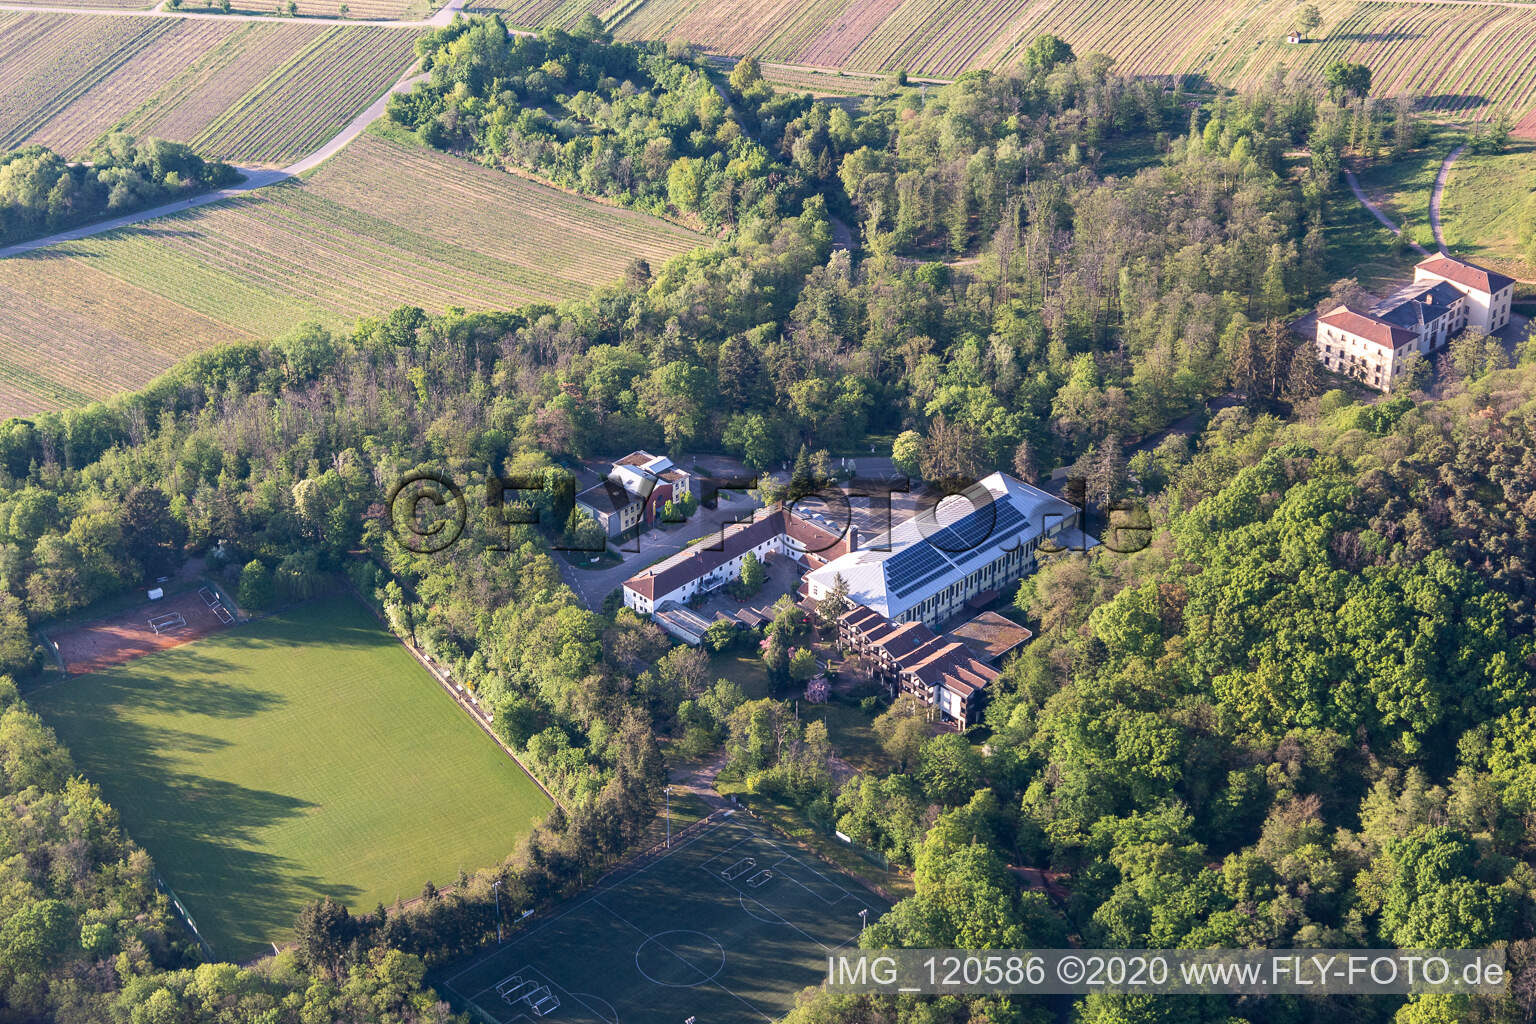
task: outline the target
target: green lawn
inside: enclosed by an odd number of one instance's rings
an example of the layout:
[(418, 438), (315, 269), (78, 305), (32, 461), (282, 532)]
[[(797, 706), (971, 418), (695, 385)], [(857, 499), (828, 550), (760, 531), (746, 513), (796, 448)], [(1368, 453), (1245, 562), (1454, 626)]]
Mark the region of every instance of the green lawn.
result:
[(1344, 277), (1354, 277), (1367, 289), (1382, 295), (1412, 279), (1414, 263), (1421, 258), (1412, 249), (1396, 252), (1394, 235), (1376, 221), (1365, 207), (1356, 200), (1341, 180), (1327, 198), (1324, 225), (1326, 247), (1324, 293), (1328, 285)]
[(761, 658), (756, 652), (741, 648), (713, 655), (711, 661), (711, 671), (715, 679), (728, 679), (741, 686), (748, 699), (761, 699), (771, 695), (771, 685)]
[(887, 773), (894, 770), (894, 765), (881, 746), (872, 728), (873, 716), (865, 713), (855, 705), (835, 700), (823, 705), (801, 704), (802, 717), (807, 721), (824, 721), (827, 726), (829, 739), (835, 752), (861, 772)]
[(1496, 265), (1501, 269), (1524, 278), (1536, 277), (1536, 269), (1523, 259), (1519, 249), (1518, 230), (1521, 212), (1527, 198), (1536, 187), (1536, 143), (1515, 140), (1504, 154), (1478, 155), (1466, 151), (1452, 167), (1442, 204), (1442, 222), (1447, 244), (1453, 252)]
[(79, 767), (120, 811), (128, 833), (146, 848), (220, 957), (247, 958), (284, 939), (301, 904), (327, 893), (357, 910), (417, 895), (427, 880), (450, 885), (461, 867), (469, 870), (499, 862), (550, 805), (543, 793), (440, 689), (402, 646), (353, 600), (339, 598), (310, 604), (94, 675), (69, 678), (27, 696), (69, 747)]
[(1429, 205), (1434, 183), (1443, 160), (1458, 140), (1437, 131), (1430, 143), (1394, 162), (1383, 161), (1357, 174), (1362, 189), (1395, 223), (1406, 226), (1411, 238), (1431, 251), (1435, 248), (1429, 214)]

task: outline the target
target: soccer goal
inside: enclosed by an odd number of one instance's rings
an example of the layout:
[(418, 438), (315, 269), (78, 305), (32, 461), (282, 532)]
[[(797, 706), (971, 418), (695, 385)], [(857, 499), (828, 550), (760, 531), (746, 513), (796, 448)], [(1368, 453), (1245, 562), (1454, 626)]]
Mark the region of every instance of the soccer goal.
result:
[(721, 876), (731, 882), (756, 866), (755, 858), (749, 856), (742, 858), (720, 872)]
[(172, 612), (153, 616), (148, 619), (148, 624), (157, 635), (187, 626), (185, 619), (181, 612)]
[(221, 603), (217, 603), (210, 607), (214, 615), (224, 624), (231, 624), (234, 620), (232, 613)]
[(549, 986), (536, 979), (532, 980), (526, 979), (520, 974), (514, 974), (504, 979), (495, 986), (497, 994), (510, 1006), (521, 1004), (541, 1018), (560, 1007), (560, 1000), (551, 990)]
[(219, 602), (218, 598), (209, 587), (204, 586), (199, 589), (198, 594), (208, 608), (214, 608)]

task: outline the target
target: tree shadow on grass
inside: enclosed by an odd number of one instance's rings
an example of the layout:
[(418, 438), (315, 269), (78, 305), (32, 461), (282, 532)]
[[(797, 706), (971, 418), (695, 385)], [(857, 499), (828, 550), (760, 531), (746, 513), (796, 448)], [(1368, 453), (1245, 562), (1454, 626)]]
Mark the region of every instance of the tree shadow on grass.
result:
[(359, 888), (314, 876), (292, 859), (261, 849), (275, 826), (322, 811), (316, 803), (290, 794), (250, 787), (184, 770), (173, 758), (208, 754), (230, 746), (230, 740), (198, 731), (138, 720), (132, 715), (146, 710), (161, 715), (194, 714), (223, 719), (245, 719), (286, 703), (284, 697), (254, 687), (207, 683), (228, 666), (221, 659), (197, 656), (197, 675), (189, 678), (156, 672), (80, 677), (80, 688), (68, 692), (68, 682), (36, 704), (70, 749), (77, 764), (120, 812), (126, 831), (150, 853), (162, 875), (194, 917), (201, 933), (220, 957), (247, 958), (269, 951), (268, 942), (284, 940), (301, 905), (326, 894), (350, 903), (362, 893)]
[(1424, 34), (1420, 32), (1410, 31), (1378, 31), (1370, 32), (1328, 33), (1326, 41), (1338, 41), (1360, 43), (1384, 43), (1405, 41), (1422, 38)]

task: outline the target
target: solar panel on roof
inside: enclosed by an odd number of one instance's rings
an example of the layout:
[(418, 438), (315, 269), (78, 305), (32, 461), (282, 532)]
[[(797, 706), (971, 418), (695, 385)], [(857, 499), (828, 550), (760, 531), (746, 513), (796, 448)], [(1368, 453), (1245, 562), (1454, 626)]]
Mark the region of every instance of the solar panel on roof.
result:
[(910, 586), (919, 578), (944, 567), (944, 561), (941, 555), (925, 542), (917, 542), (894, 554), (884, 563), (888, 586), (899, 592), (902, 588)]
[(1024, 516), (1011, 502), (995, 501), (985, 507), (974, 511), (955, 523), (936, 532), (927, 539), (943, 553), (953, 556), (973, 551), (1006, 536), (1011, 536), (1026, 524)]
[(942, 576), (949, 571), (949, 565), (943, 565), (919, 579), (914, 580), (903, 587), (894, 589), (898, 597), (905, 598), (908, 594), (921, 589)]

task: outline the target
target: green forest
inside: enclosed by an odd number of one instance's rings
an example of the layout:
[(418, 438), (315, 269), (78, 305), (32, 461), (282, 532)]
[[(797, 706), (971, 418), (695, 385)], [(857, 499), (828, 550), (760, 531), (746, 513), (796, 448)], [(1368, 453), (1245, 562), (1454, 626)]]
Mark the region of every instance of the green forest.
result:
[(157, 139), (136, 140), (128, 135), (112, 134), (91, 150), (80, 162), (70, 163), (40, 144), (0, 154), (0, 244), (8, 244), (115, 215), (125, 214), (235, 182), (240, 175), (226, 164), (205, 161), (185, 145)]
[[(339, 332), (304, 323), (272, 341), (232, 343), (189, 358), (139, 393), (0, 425), (0, 668), (17, 680), (0, 688), (0, 1021), (448, 1021), (426, 973), (495, 941), (494, 900), (512, 916), (580, 890), (637, 845), (658, 811), (668, 752), (723, 749), (732, 773), (879, 851), (911, 876), (912, 893), (864, 934), (868, 947), (1084, 947), (1504, 946), (1516, 980), (1504, 998), (936, 998), (804, 995), (793, 1024), (1269, 1024), (1514, 1024), (1536, 1015), (1536, 582), (1536, 347), (1457, 343), (1428, 395), (1422, 376), (1375, 402), (1325, 372), (1283, 321), (1340, 288), (1326, 227), (1348, 203), (1343, 161), (1389, 161), (1417, 146), (1422, 128), (1409, 108), (1291, 78), (1246, 95), (1203, 95), (1117, 74), (1109, 61), (1045, 39), (1009, 74), (974, 72), (939, 90), (892, 85), (854, 109), (774, 90), (750, 59), (714, 78), (686, 49), (613, 44), (591, 27), (511, 39), (497, 18), (460, 20), (422, 40), (430, 79), (389, 103), (389, 117), (427, 145), (714, 230), (719, 241), (565, 304), (487, 313), (402, 308)], [(153, 884), (150, 862), (24, 700), (46, 659), (32, 629), (117, 596), (199, 556), (256, 610), (346, 585), (494, 711), (495, 729), (564, 804), (509, 855), (402, 912), (353, 913), (327, 899), (305, 909), (294, 948), (253, 966), (205, 963)], [(1004, 469), (1030, 480), (1063, 465), (1087, 476), (1091, 500), (1139, 499), (1155, 524), (1143, 551), (1056, 557), (1011, 597), (1035, 635), (993, 687), (979, 734), (914, 741), (895, 708), (876, 720), (896, 769), (834, 782), (826, 726), (791, 719), (782, 700), (753, 700), (639, 615), (579, 603), (550, 549), (568, 523), (480, 520), (447, 552), (415, 554), (395, 542), (383, 503), (391, 483), (422, 469), (480, 486), (490, 473), (553, 481), (576, 459), (633, 450), (726, 453), (768, 470), (808, 452), (854, 454), (874, 446), (933, 481)], [(782, 615), (763, 630), (771, 669), (786, 674), (802, 624)], [(1015, 865), (1066, 877), (1064, 901), (1020, 887)], [(1159, 432), (1193, 413), (1194, 434)]]

